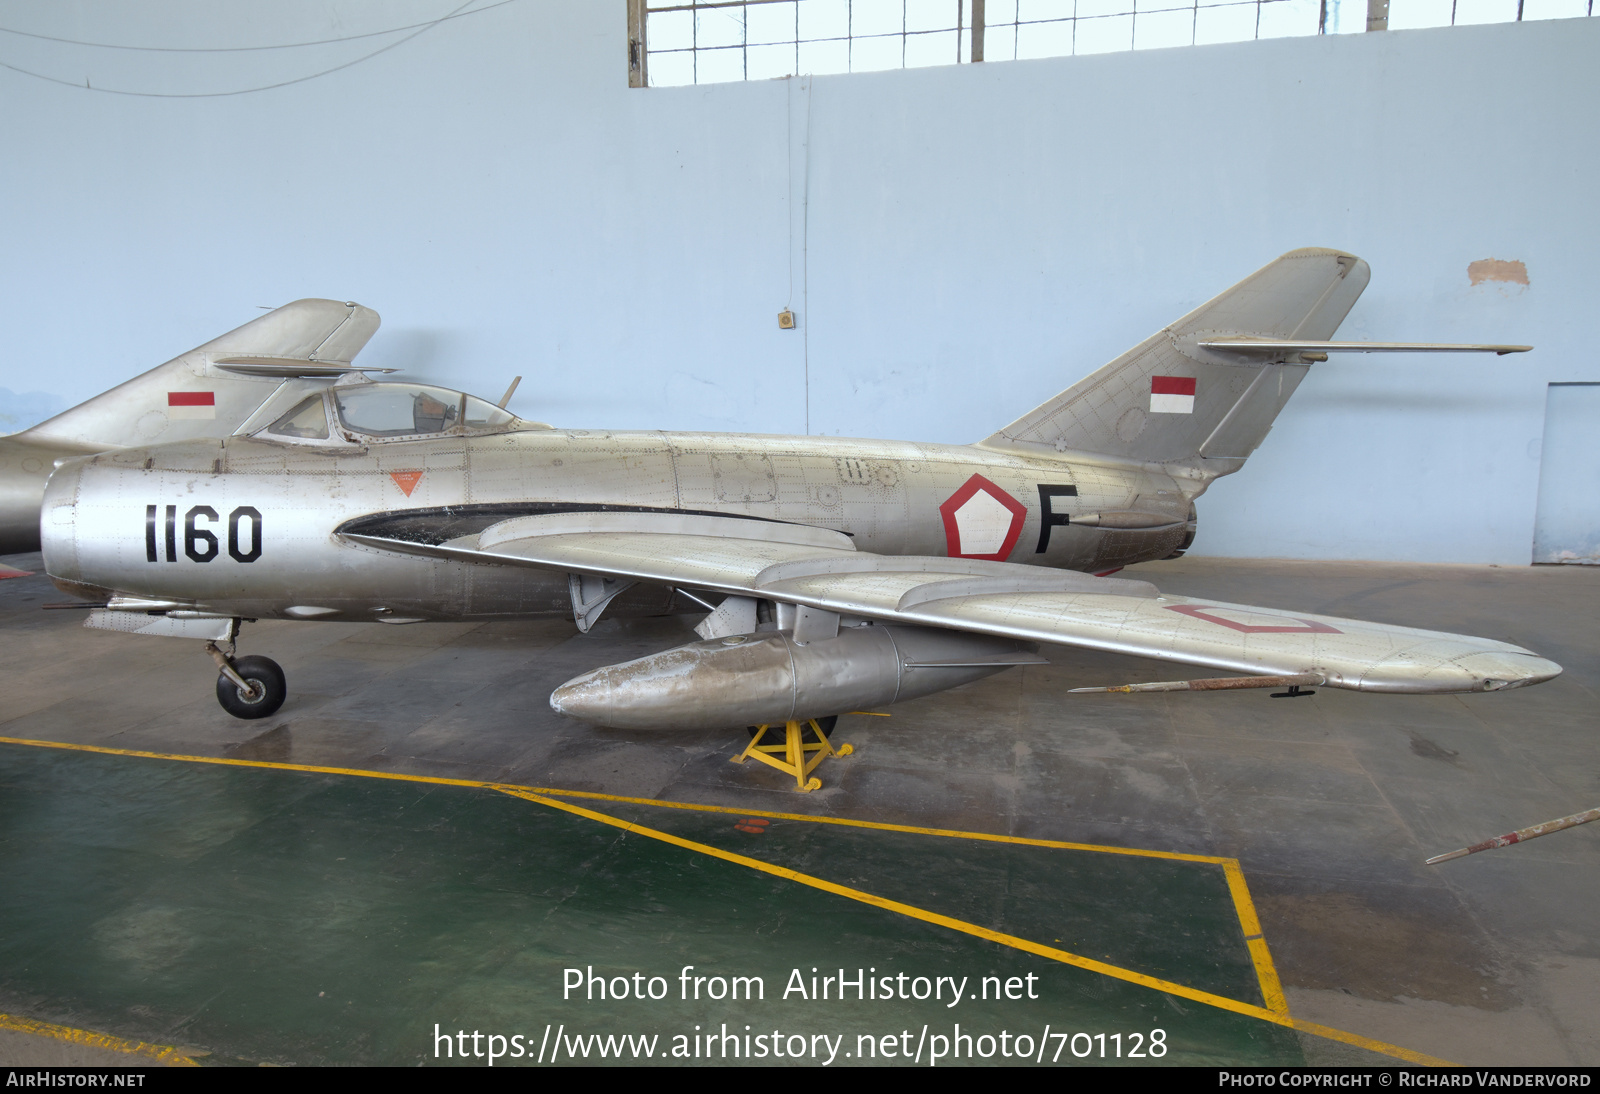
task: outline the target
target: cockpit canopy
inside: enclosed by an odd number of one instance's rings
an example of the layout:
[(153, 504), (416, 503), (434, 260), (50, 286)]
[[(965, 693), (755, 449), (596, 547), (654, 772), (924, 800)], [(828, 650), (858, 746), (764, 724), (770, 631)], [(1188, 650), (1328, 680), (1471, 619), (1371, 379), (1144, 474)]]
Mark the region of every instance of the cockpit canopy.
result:
[(522, 428), (538, 428), (538, 423), (525, 422), (491, 403), (459, 391), (418, 384), (383, 382), (336, 386), (308, 397), (257, 434), (268, 439), (329, 441), (332, 436), (359, 443), (379, 441), (504, 432)]

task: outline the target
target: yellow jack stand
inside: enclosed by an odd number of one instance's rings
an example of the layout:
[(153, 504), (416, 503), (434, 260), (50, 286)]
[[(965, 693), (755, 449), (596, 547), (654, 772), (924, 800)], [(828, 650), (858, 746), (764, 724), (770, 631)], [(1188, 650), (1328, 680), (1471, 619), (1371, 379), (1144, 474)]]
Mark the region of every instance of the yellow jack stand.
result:
[[(788, 774), (794, 775), (799, 792), (809, 792), (821, 788), (821, 780), (809, 775), (828, 756), (844, 757), (853, 754), (852, 745), (843, 743), (837, 750), (831, 745), (816, 720), (805, 721), (788, 720), (785, 724), (785, 741), (781, 744), (760, 744), (774, 724), (760, 724), (746, 749), (730, 762), (741, 764), (752, 758)], [(808, 725), (817, 737), (817, 743), (804, 743), (802, 735)], [(813, 753), (808, 760), (807, 753)]]

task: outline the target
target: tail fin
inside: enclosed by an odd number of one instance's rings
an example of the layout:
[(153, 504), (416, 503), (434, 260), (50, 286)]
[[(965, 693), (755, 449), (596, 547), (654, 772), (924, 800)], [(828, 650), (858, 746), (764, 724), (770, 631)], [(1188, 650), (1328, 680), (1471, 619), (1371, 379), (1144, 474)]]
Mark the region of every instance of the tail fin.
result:
[(1187, 462), (1208, 479), (1237, 470), (1260, 443), (1316, 356), (1289, 352), (1271, 358), (1198, 345), (1201, 340), (1229, 335), (1311, 340), (1330, 339), (1369, 281), (1370, 269), (1363, 260), (1337, 250), (1309, 248), (1289, 252), (984, 441), (983, 446), (1085, 452), (1145, 462)]
[(379, 328), (379, 315), (368, 307), (329, 300), (307, 299), (287, 304), (15, 436), (14, 440), (86, 451), (223, 436), (233, 433), (288, 377), (339, 374)]

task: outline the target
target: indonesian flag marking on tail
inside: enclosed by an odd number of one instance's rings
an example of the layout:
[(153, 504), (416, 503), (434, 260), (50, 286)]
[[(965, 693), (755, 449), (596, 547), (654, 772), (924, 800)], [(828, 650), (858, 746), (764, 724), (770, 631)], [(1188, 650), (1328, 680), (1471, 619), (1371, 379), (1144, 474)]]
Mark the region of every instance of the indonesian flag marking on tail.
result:
[(1151, 380), (1150, 413), (1193, 414), (1197, 380), (1191, 377), (1153, 376)]
[(167, 400), (168, 404), (167, 415), (169, 419), (216, 419), (215, 393), (211, 391), (184, 391), (182, 392), (168, 392)]

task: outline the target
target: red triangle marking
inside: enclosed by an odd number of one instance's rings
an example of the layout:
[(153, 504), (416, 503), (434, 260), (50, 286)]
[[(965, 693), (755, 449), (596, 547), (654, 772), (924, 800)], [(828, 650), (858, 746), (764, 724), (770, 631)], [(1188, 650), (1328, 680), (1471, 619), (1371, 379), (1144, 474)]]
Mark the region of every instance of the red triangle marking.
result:
[(13, 568), (0, 563), (0, 580), (29, 576), (31, 576), (31, 572)]
[(406, 496), (410, 496), (424, 473), (422, 470), (390, 471), (391, 478)]

